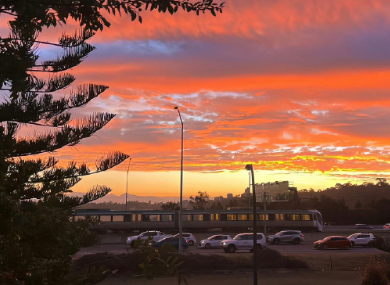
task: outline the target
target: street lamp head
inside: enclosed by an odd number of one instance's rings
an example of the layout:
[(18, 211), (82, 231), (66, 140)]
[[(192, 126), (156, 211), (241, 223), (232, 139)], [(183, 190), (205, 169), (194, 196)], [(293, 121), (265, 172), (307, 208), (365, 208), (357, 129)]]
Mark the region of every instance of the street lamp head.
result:
[(177, 106), (175, 106), (174, 109), (179, 109), (179, 107)]
[(252, 164), (249, 164), (245, 166), (245, 169), (248, 170), (252, 170), (253, 168)]

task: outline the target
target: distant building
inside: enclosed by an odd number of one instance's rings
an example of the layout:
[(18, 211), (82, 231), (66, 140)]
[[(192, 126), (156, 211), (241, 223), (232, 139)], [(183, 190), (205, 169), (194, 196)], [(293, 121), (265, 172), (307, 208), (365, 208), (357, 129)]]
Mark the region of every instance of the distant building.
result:
[(233, 198), (233, 194), (232, 193), (228, 193), (227, 195), (227, 199), (232, 199)]
[(276, 182), (260, 183), (256, 183), (255, 186), (256, 196), (256, 200), (263, 200), (264, 193), (266, 194), (268, 202), (272, 202), (285, 201), (289, 200), (289, 182), (287, 181), (274, 181)]
[(218, 202), (223, 201), (224, 197), (223, 199), (223, 196), (218, 196), (220, 197), (216, 197), (215, 196), (214, 201)]
[(245, 193), (241, 194), (241, 198), (248, 198), (252, 197), (251, 191), (249, 187), (248, 186), (245, 190)]

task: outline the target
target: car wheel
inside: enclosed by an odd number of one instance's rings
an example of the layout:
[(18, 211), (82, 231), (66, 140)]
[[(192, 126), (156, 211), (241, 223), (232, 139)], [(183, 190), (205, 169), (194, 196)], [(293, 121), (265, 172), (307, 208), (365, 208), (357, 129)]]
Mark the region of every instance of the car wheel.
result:
[(206, 249), (210, 249), (211, 247), (211, 246), (208, 242), (205, 246)]
[(355, 245), (355, 243), (353, 242), (351, 242), (351, 246), (354, 247)]
[(236, 247), (233, 245), (229, 245), (227, 249), (228, 252), (230, 253), (234, 253), (236, 251)]
[(296, 245), (300, 244), (300, 239), (298, 238), (296, 238), (293, 240), (293, 244), (298, 244)]
[(193, 244), (195, 243), (191, 240), (187, 243), (191, 246), (195, 245)]
[(277, 245), (280, 244), (280, 240), (278, 239), (274, 239), (273, 243)]
[(135, 246), (135, 241), (132, 241), (130, 244), (130, 245), (133, 249)]

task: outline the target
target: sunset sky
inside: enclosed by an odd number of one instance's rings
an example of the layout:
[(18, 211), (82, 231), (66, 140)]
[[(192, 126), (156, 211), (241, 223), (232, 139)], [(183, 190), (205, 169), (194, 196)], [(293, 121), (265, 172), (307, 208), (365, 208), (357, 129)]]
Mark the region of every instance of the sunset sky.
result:
[[(109, 17), (112, 27), (97, 34), (90, 43), (97, 48), (81, 65), (71, 71), (77, 78), (76, 84), (91, 83), (110, 85), (109, 89), (77, 113), (85, 115), (95, 111), (106, 111), (116, 113), (117, 117), (95, 135), (76, 146), (62, 149), (57, 154), (60, 159), (91, 163), (106, 153), (117, 150), (131, 155), (132, 159), (128, 176), (128, 193), (141, 196), (178, 196), (180, 180), (180, 149), (181, 127), (175, 106), (179, 106), (184, 122), (184, 198), (204, 190), (212, 197), (243, 193), (249, 182), (245, 164), (254, 164), (256, 182), (289, 181), (299, 189), (324, 189), (337, 183), (373, 181), (378, 177), (388, 177), (390, 161), (390, 0), (226, 0), (223, 13), (214, 18), (211, 14), (197, 16), (180, 11), (174, 15), (147, 12), (142, 14), (143, 24), (133, 22), (127, 17)], [(85, 178), (72, 190), (84, 193), (95, 184), (106, 184), (117, 195), (125, 192), (128, 160), (106, 173)], [(51, 50), (42, 48), (41, 55), (51, 55)]]

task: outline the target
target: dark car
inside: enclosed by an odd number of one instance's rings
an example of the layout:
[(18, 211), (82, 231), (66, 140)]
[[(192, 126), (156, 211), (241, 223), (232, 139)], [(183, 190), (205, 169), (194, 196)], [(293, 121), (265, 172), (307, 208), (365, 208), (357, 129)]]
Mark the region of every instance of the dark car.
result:
[[(153, 244), (154, 247), (169, 246), (174, 248), (178, 250), (179, 248), (179, 237), (167, 237), (161, 240), (160, 240)], [(185, 238), (182, 238), (182, 245), (183, 249), (187, 249), (188, 248), (188, 244)]]
[(354, 227), (356, 229), (373, 229), (373, 227), (369, 225), (365, 224), (355, 224)]
[(314, 242), (314, 248), (319, 249), (326, 249), (330, 248), (337, 249), (348, 249), (352, 246), (351, 242), (347, 237), (343, 236), (330, 236), (320, 240)]

